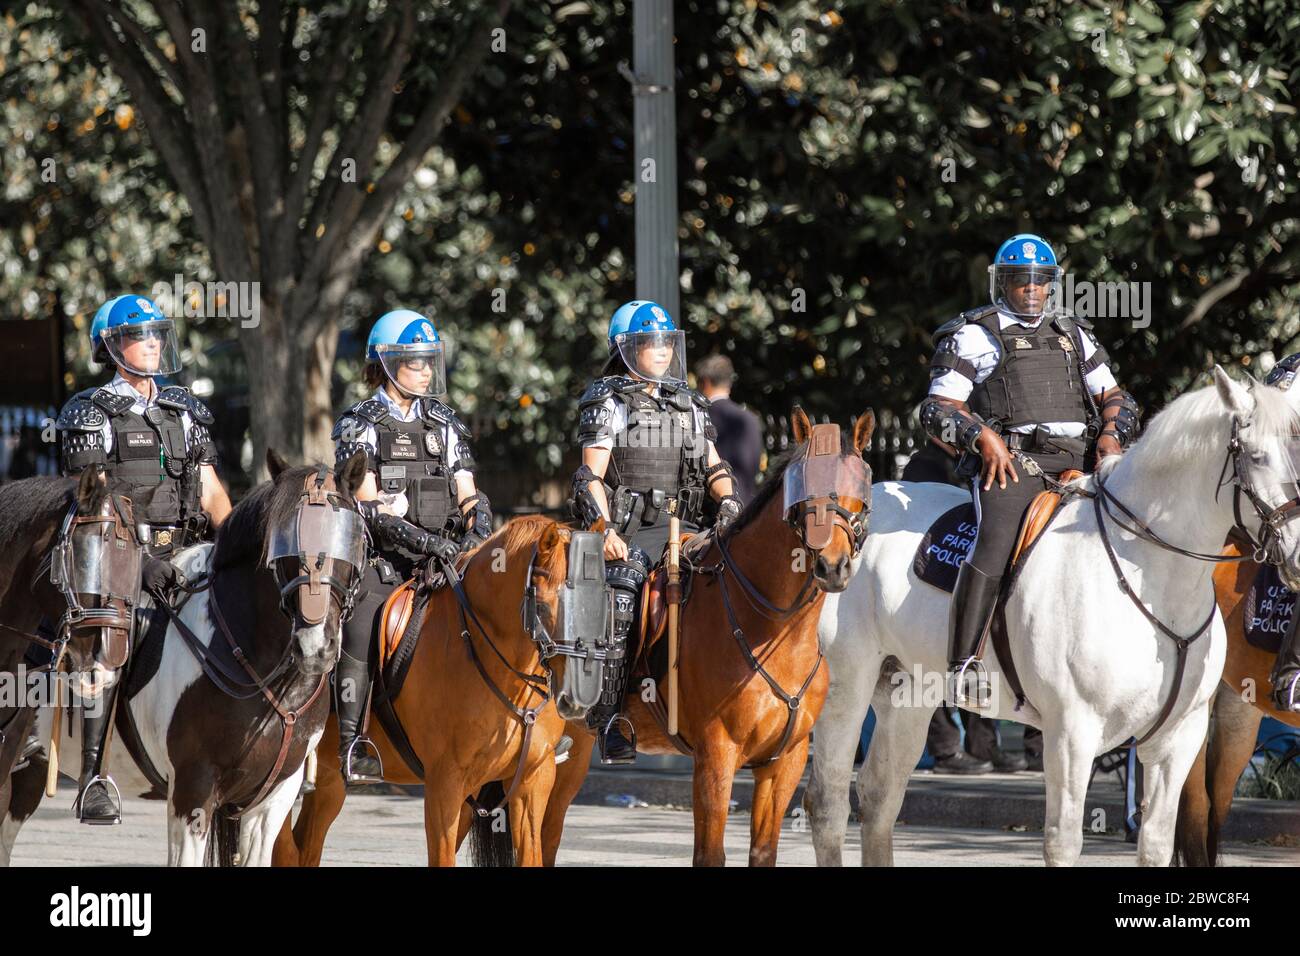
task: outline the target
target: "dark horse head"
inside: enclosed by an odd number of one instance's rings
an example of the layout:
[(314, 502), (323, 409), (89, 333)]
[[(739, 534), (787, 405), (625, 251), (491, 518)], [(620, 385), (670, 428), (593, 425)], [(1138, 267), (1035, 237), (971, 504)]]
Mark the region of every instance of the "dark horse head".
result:
[(366, 474), (365, 453), (357, 453), (331, 470), (325, 466), (290, 467), (274, 450), (267, 450), (267, 464), (272, 479), (256, 487), (231, 512), (218, 531), (211, 568), (234, 582), (220, 588), (220, 617), (234, 625), (237, 633), (254, 632), (278, 611), (289, 620), (291, 647), (278, 652), (260, 646), (245, 649), (265, 666), (268, 652), (292, 655), (301, 674), (315, 677), (331, 669), (339, 656), (341, 623), (351, 611), (365, 556), (365, 532), (354, 497)]

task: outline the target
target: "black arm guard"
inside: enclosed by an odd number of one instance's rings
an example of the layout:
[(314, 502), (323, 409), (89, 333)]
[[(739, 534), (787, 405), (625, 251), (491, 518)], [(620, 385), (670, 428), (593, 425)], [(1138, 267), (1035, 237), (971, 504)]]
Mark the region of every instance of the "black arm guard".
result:
[(64, 406), (56, 422), (56, 427), (60, 434), (62, 470), (65, 475), (76, 474), (91, 464), (105, 464), (107, 460), (101, 428), (109, 421), (104, 411), (89, 400), (86, 393), (79, 393)]
[(974, 413), (960, 409), (933, 396), (928, 396), (921, 404), (919, 409), (922, 427), (928, 435), (940, 441), (963, 450), (977, 452), (976, 441), (984, 426), (982, 419)]
[(459, 551), (458, 544), (443, 536), (427, 532), (399, 517), (384, 513), (378, 513), (373, 517), (371, 524), (381, 545), (388, 549), (401, 548), (414, 554), (437, 556), (450, 561)]
[(1141, 409), (1134, 397), (1122, 389), (1105, 401), (1101, 410), (1104, 423), (1103, 434), (1113, 434), (1119, 441), (1122, 448), (1127, 448), (1139, 435), (1141, 428)]
[(572, 509), (575, 517), (588, 527), (599, 520), (606, 517), (597, 500), (590, 490), (590, 484), (602, 480), (584, 463), (578, 468), (573, 477)]
[(610, 433), (611, 417), (605, 403), (615, 392), (613, 381), (609, 379), (599, 379), (588, 387), (579, 400), (579, 419), (578, 438), (580, 443), (585, 445), (605, 437)]
[(484, 493), (478, 492), (461, 504), (462, 508), (471, 501), (474, 506), (472, 511), (464, 514), (465, 533), (461, 542), (461, 550), (467, 550), (480, 544), (491, 535), (493, 520), (490, 501)]
[(738, 519), (743, 509), (743, 505), (739, 498), (734, 495), (728, 495), (719, 502), (718, 511), (714, 527), (720, 532), (724, 531)]

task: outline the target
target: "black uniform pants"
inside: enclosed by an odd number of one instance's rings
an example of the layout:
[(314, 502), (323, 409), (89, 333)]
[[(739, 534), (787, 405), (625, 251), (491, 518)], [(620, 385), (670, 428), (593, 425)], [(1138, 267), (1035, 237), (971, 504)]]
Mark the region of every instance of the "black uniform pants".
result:
[[(372, 562), (366, 563), (353, 613), (342, 629), (342, 651), (357, 660), (370, 660), (372, 644), (378, 631), (383, 605), (396, 587), (412, 576), (415, 564), (399, 556), (386, 558), (393, 566), (393, 574), (381, 576), (381, 569)], [(384, 582), (384, 576), (390, 577), (390, 581)]]
[[(1014, 465), (1019, 482), (1008, 480), (1005, 490), (995, 483), (987, 492), (983, 490), (980, 475), (972, 479), (972, 490), (977, 513), (978, 530), (975, 544), (968, 558), (975, 568), (987, 576), (1000, 577), (1005, 573), (1025, 513), (1036, 494), (1050, 489), (1043, 478), (1028, 475), (1018, 460)], [(1034, 453), (1029, 456), (1038, 462), (1045, 474), (1055, 479), (1066, 469), (1082, 469), (1084, 456), (1066, 453), (1046, 454)]]

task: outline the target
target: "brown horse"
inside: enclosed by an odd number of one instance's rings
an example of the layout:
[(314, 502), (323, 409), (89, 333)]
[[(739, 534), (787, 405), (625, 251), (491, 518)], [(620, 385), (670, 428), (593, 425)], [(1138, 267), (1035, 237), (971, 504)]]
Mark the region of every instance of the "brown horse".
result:
[[(635, 727), (638, 751), (656, 754), (693, 753), (694, 865), (724, 865), (724, 834), (734, 776), (741, 767), (752, 766), (755, 778), (749, 864), (775, 866), (782, 822), (807, 762), (809, 734), (824, 703), (829, 678), (818, 643), (817, 624), (825, 593), (842, 591), (850, 579), (850, 563), (864, 535), (868, 501), (838, 498), (847, 511), (833, 514), (834, 528), (827, 527), (831, 513), (817, 510), (830, 499), (828, 487), (800, 509), (796, 527), (789, 522), (785, 503), (808, 455), (814, 427), (798, 408), (792, 421), (796, 448), (783, 467), (768, 480), (731, 530), (688, 559), (694, 570), (693, 591), (681, 611), (679, 666), (679, 731), (676, 742), (666, 734), (644, 646), (632, 686), (642, 690), (628, 695), (627, 715)], [(546, 864), (554, 865), (567, 809), (585, 780), (593, 739), (580, 723), (570, 723), (576, 741), (570, 759), (560, 767), (542, 830)], [(869, 411), (853, 425), (851, 453), (839, 456), (841, 464), (861, 457), (875, 423)]]
[[(564, 722), (549, 697), (562, 675), (560, 664), (553, 673), (532, 636), (521, 625), (521, 601), (530, 582), (537, 588), (537, 618), (545, 630), (555, 632), (558, 594), (568, 571), (568, 544), (574, 532), (549, 518), (528, 515), (510, 521), (470, 554), (461, 582), (474, 617), (467, 624), (452, 588), (441, 587), (431, 595), (401, 692), (391, 702), (401, 730), (424, 771), (420, 775), (405, 758), (382, 720), (371, 723), (372, 737), (380, 753), (387, 782), (425, 785), (425, 825), (429, 865), (454, 866), (460, 844), (473, 821), (477, 836), (487, 837), (493, 862), (541, 865), (541, 822), (555, 778), (555, 748), (564, 733)], [(317, 788), (304, 797), (301, 811), (292, 829), (287, 818), (275, 846), (273, 865), (319, 865), (328, 830), (347, 796), (337, 760), (337, 721), (332, 715), (320, 744)], [(489, 794), (508, 796), (505, 818), (490, 806), (475, 814), (468, 801)], [(535, 714), (530, 735), (516, 713), (523, 711)], [(513, 781), (509, 794), (496, 781)], [(497, 691), (509, 699), (509, 710)], [(603, 521), (592, 530), (603, 531)]]
[[(1245, 598), (1261, 565), (1248, 561), (1219, 564), (1214, 575), (1217, 602), (1227, 628), (1228, 644), (1222, 681), (1212, 706), (1212, 718), (1208, 737), (1191, 769), (1181, 795), (1175, 838), (1175, 863), (1193, 866), (1215, 866), (1220, 833), (1232, 803), (1236, 784), (1253, 755), (1259, 724), (1265, 714), (1293, 727), (1300, 727), (1300, 713), (1278, 711), (1272, 704), (1272, 689), (1269, 677), (1275, 655), (1250, 644), (1245, 637)], [(1232, 543), (1224, 550), (1224, 557), (1236, 557), (1245, 553)]]

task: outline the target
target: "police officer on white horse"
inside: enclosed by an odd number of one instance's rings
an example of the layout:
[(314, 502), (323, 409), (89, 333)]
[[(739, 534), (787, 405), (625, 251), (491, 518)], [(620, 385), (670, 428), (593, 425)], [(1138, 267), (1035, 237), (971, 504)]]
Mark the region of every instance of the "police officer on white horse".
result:
[[(723, 530), (739, 516), (741, 507), (730, 466), (717, 455), (707, 399), (686, 384), (685, 337), (661, 305), (640, 300), (624, 304), (612, 315), (607, 334), (609, 356), (603, 374), (581, 395), (579, 433), (584, 461), (573, 478), (573, 508), (578, 518), (588, 525), (603, 517), (607, 522), (605, 546), (606, 578), (615, 598), (613, 629), (601, 701), (588, 712), (588, 724), (598, 735), (601, 763), (632, 763), (636, 757), (635, 733), (620, 713), (632, 663), (627, 644), (639, 610), (641, 585), (668, 542), (670, 515), (677, 514), (683, 531), (697, 530), (713, 510), (717, 530)], [(706, 508), (707, 499), (717, 503), (714, 509)]]
[(1048, 487), (1042, 476), (1056, 478), (1067, 469), (1087, 470), (1104, 456), (1120, 454), (1139, 434), (1140, 412), (1135, 400), (1117, 385), (1089, 321), (1059, 309), (1060, 268), (1050, 244), (1038, 235), (1018, 234), (1002, 243), (988, 272), (991, 304), (962, 314), (936, 331), (929, 392), (919, 409), (926, 433), (965, 452), (959, 474), (971, 476), (978, 521), (976, 542), (958, 574), (950, 611), (950, 681), (954, 703), (969, 707), (987, 706), (989, 689), (980, 653), (1023, 515), (1035, 495)]
[(337, 461), (345, 461), (361, 449), (367, 456), (368, 472), (355, 497), (371, 531), (375, 549), (365, 568), (354, 612), (344, 625), (341, 655), (335, 674), (335, 700), (338, 717), (342, 774), (349, 785), (382, 781), (382, 766), (377, 749), (359, 730), (367, 705), (371, 680), (371, 659), (382, 608), (389, 595), (429, 556), (448, 561), (485, 540), (493, 532), (490, 500), (476, 488), (469, 429), (441, 399), (446, 397), (446, 373), (443, 343), (432, 321), (418, 312), (400, 308), (378, 318), (368, 337), (364, 378), (374, 395), (350, 407), (338, 420), (333, 432)]
[[(126, 482), (136, 507), (134, 516), (148, 559), (143, 568), (146, 588), (160, 594), (176, 579), (175, 568), (161, 559), (199, 540), (208, 524), (218, 527), (232, 509), (229, 498), (215, 471), (217, 455), (209, 430), (214, 418), (206, 406), (181, 385), (158, 386), (155, 377), (176, 374), (182, 367), (174, 322), (146, 297), (125, 294), (108, 301), (96, 313), (89, 332), (94, 361), (115, 366), (117, 372), (107, 385), (78, 392), (65, 404), (55, 424), (60, 433), (63, 474), (73, 476), (89, 466), (102, 465), (113, 479)], [(77, 809), (82, 823), (113, 824), (121, 821), (110, 778), (100, 775), (99, 759), (118, 684), (105, 693), (98, 716), (82, 715), (82, 762)]]
[[(1282, 711), (1300, 712), (1300, 614), (1293, 612), (1290, 627), (1280, 645), (1270, 677), (1274, 704)], [(1300, 368), (1300, 352), (1286, 357), (1277, 363), (1266, 377), (1265, 383), (1286, 390), (1292, 388)]]

